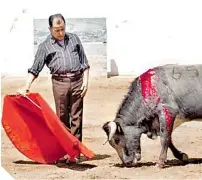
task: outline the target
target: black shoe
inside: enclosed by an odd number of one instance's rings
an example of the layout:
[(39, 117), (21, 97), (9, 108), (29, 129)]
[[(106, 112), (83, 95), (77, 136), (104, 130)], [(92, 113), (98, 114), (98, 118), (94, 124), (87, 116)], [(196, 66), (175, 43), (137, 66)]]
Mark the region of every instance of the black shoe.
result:
[(56, 164), (62, 163), (66, 163), (67, 158), (63, 157), (55, 161)]
[(73, 160), (71, 160), (68, 158), (67, 158), (65, 163), (68, 164), (73, 163), (78, 164), (79, 163), (79, 159), (75, 157)]

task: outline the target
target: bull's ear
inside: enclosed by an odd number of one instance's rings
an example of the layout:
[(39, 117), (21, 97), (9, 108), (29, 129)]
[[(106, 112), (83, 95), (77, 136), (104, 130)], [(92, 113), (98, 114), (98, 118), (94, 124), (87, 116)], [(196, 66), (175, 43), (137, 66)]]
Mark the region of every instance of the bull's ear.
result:
[(108, 137), (109, 135), (109, 125), (108, 127), (109, 122), (107, 122), (105, 123), (104, 124), (102, 128), (106, 133)]
[(121, 126), (118, 122), (116, 122), (117, 126), (117, 132), (119, 135), (123, 135), (124, 134)]

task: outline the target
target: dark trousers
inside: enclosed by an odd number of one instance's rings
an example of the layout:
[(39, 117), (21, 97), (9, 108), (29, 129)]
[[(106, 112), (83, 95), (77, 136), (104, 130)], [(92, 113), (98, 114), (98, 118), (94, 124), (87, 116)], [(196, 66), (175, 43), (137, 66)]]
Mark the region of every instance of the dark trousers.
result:
[(57, 115), (60, 119), (65, 125), (67, 127), (70, 129), (72, 134), (80, 140), (78, 141), (82, 141), (82, 129), (83, 109), (83, 99), (80, 95), (81, 91), (80, 89), (82, 85), (83, 79), (83, 75), (79, 75), (75, 77), (56, 77), (52, 76), (52, 83), (54, 99), (55, 99), (56, 111)]

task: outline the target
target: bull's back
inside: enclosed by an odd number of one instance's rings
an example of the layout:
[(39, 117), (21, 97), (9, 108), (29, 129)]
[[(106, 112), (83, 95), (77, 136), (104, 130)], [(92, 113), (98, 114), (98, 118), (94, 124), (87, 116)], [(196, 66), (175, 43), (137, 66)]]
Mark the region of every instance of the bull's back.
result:
[(173, 94), (174, 98), (180, 109), (181, 113), (183, 113), (185, 117), (195, 118), (196, 117), (202, 117), (202, 65), (167, 65), (159, 68), (160, 74), (165, 74), (159, 78), (164, 78), (165, 83), (171, 91), (169, 91)]

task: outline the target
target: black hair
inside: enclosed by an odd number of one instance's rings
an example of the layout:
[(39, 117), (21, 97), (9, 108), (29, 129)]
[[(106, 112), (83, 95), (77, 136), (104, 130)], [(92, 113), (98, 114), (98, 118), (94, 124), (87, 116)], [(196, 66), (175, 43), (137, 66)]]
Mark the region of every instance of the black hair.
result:
[(53, 24), (53, 20), (56, 18), (61, 18), (63, 21), (65, 25), (65, 20), (62, 14), (58, 13), (59, 14), (54, 14), (49, 17), (49, 27), (51, 28)]

